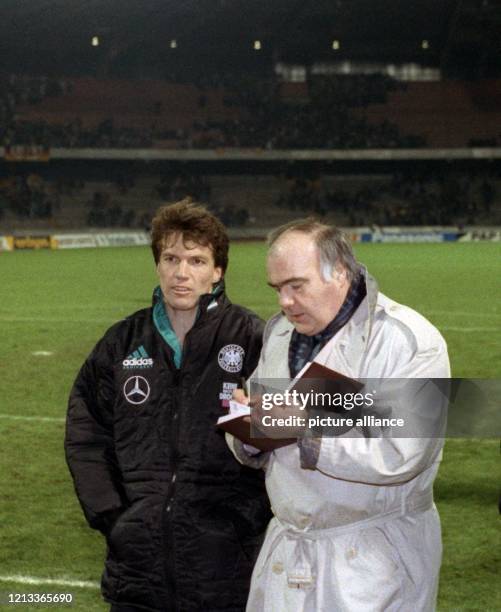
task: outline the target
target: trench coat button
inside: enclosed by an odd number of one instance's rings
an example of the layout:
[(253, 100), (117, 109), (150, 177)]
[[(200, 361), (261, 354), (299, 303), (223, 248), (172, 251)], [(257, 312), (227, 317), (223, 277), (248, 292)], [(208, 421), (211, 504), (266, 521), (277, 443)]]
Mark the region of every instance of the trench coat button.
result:
[(305, 528), (309, 525), (310, 520), (309, 517), (305, 516), (299, 520), (299, 526), (304, 529)]
[(346, 553), (346, 558), (349, 559), (353, 559), (357, 556), (357, 552), (356, 548), (352, 547), (348, 549)]
[(280, 574), (283, 572), (284, 568), (283, 563), (278, 561), (278, 562), (273, 563), (272, 567), (272, 571), (276, 574)]

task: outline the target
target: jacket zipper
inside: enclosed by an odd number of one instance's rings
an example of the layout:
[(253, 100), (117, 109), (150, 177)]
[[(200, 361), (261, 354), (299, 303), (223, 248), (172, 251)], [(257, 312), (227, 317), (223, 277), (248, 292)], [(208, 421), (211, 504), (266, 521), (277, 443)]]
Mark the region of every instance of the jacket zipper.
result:
[(178, 459), (179, 410), (181, 387), (180, 383), (181, 379), (181, 374), (180, 370), (175, 370), (175, 384), (174, 411), (171, 420), (169, 429), (171, 433), (169, 442), (170, 450), (170, 458), (171, 476), (165, 501), (163, 507), (163, 525), (165, 560), (164, 568), (165, 574), (165, 581), (168, 586), (168, 590), (172, 603), (172, 610), (178, 611), (178, 605), (177, 594), (175, 568), (175, 540), (172, 525), (173, 508), (175, 501), (175, 485), (177, 477)]
[(178, 463), (178, 444), (179, 422), (180, 398), (182, 394), (182, 375), (184, 363), (184, 356), (188, 353), (189, 337), (193, 328), (198, 324), (196, 320), (193, 326), (186, 335), (182, 353), (181, 362), (179, 370), (175, 370), (176, 374), (175, 385), (176, 389), (174, 407), (174, 411), (171, 422), (174, 426), (170, 428), (171, 433), (170, 442), (171, 451), (170, 455), (172, 475), (163, 509), (164, 537), (164, 541), (166, 554), (165, 567), (165, 577), (172, 599), (172, 611), (180, 612), (177, 594), (175, 571), (175, 540), (171, 524), (173, 509), (175, 502), (175, 493)]

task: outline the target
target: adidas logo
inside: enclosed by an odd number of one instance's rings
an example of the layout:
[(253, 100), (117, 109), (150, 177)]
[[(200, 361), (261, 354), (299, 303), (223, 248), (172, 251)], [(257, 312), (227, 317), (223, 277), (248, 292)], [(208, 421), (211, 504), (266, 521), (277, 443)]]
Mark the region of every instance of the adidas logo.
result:
[(153, 359), (151, 359), (146, 351), (142, 345), (127, 357), (122, 363), (125, 369), (134, 368), (149, 368), (153, 366)]

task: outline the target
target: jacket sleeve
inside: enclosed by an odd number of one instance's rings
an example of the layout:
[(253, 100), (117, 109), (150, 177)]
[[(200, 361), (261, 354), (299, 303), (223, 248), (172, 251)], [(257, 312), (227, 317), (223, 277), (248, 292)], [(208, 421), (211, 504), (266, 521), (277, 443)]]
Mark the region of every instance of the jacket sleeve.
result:
[(302, 469), (316, 469), (334, 478), (375, 485), (399, 484), (410, 480), (439, 460), (443, 442), (443, 431), (440, 427), (444, 422), (448, 400), (442, 390), (429, 379), (448, 379), (450, 375), (449, 361), (445, 342), (436, 329), (430, 327), (429, 333), (413, 346), (408, 334), (399, 334), (393, 354), (387, 358), (391, 361), (391, 379), (422, 379), (415, 382), (418, 392), (407, 405), (409, 410), (406, 414), (418, 424), (420, 419), (437, 419), (432, 424), (433, 430), (437, 432), (434, 437), (390, 438), (373, 437), (365, 438), (360, 432), (354, 431), (349, 435), (332, 438), (304, 438), (299, 441), (301, 465)]
[(65, 447), (66, 459), (71, 473), (78, 498), (86, 518), (90, 526), (105, 533), (126, 504), (124, 494), (120, 484), (120, 474), (114, 450), (113, 437), (113, 416), (114, 386), (112, 360), (107, 348), (105, 338), (98, 344), (80, 370), (70, 394), (66, 424)]
[(260, 356), (263, 340), (263, 335), (265, 324), (263, 320), (253, 313), (249, 313), (247, 324), (247, 333), (245, 355), (242, 372), (242, 376), (247, 380), (255, 370), (258, 364)]
[[(255, 375), (260, 361), (261, 352), (266, 325), (264, 321), (252, 313), (249, 315), (248, 328), (248, 341), (243, 371), (242, 376), (248, 381), (251, 375)], [(252, 451), (241, 441), (230, 434), (226, 433), (225, 436), (227, 444), (237, 460), (242, 464), (256, 469), (265, 468), (268, 462), (270, 453), (266, 452), (256, 452)]]

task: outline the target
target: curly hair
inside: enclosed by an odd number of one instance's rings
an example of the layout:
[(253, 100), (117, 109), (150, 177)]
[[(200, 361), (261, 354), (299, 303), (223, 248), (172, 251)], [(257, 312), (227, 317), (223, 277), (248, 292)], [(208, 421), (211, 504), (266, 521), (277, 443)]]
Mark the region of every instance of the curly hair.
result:
[(186, 198), (176, 203), (159, 207), (152, 221), (151, 240), (151, 246), (155, 263), (158, 264), (161, 253), (170, 236), (177, 233), (181, 234), (184, 242), (191, 241), (203, 246), (209, 246), (212, 251), (216, 267), (221, 267), (223, 275), (228, 265), (229, 240), (226, 229), (220, 220), (211, 213), (201, 204), (191, 201), (191, 198)]

